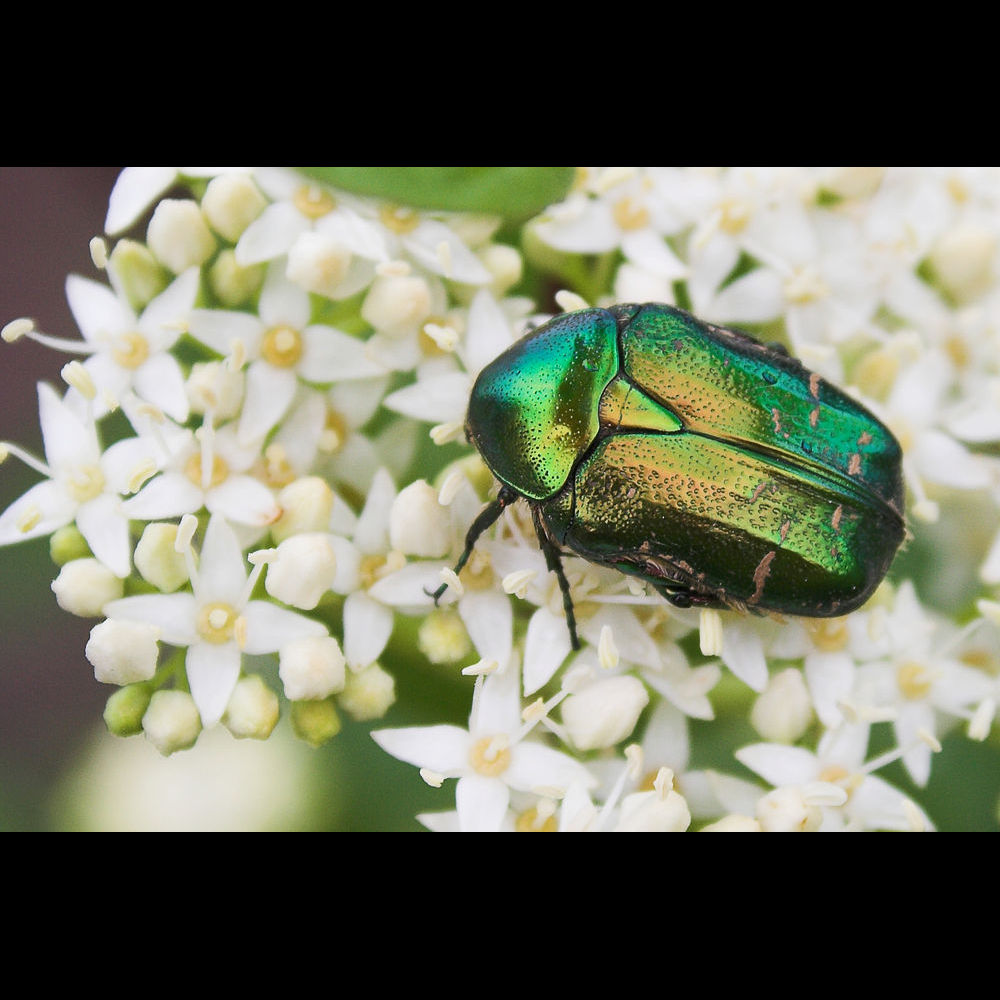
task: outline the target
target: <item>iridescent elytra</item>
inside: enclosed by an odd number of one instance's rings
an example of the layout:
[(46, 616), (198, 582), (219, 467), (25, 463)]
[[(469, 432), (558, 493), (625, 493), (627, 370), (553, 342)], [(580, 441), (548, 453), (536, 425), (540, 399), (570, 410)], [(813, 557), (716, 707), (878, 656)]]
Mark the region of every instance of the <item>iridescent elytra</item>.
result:
[(456, 571), (466, 563), (480, 534), (520, 497), (530, 505), (539, 543), (561, 586), (573, 646), (579, 647), (573, 606), (561, 559), (568, 553), (643, 579), (675, 606), (728, 608), (811, 617), (841, 616), (863, 605), (886, 574), (905, 535), (901, 449), (895, 437), (866, 407), (780, 349), (733, 330), (705, 323), (677, 307), (652, 303), (585, 309), (560, 315), (529, 333), (483, 369), (472, 387), (465, 432), (501, 485), (498, 495), (471, 525)]

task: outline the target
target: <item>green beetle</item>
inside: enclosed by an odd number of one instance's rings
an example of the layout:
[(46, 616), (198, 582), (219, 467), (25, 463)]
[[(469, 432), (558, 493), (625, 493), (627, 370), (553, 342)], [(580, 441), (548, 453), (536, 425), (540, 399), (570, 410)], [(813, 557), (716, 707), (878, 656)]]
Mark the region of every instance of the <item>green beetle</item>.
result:
[(564, 551), (643, 579), (677, 607), (717, 607), (815, 617), (842, 616), (864, 603), (885, 575), (905, 534), (901, 447), (887, 428), (864, 407), (786, 354), (743, 333), (707, 324), (678, 308), (660, 304), (629, 304), (564, 313), (530, 333), (482, 370), (471, 392), (465, 432), (501, 485), (498, 496), (471, 525), (456, 573), (465, 565), (480, 535), (519, 497), (528, 500), (541, 549), (559, 581), (574, 649), (579, 647), (569, 587), (560, 562)]

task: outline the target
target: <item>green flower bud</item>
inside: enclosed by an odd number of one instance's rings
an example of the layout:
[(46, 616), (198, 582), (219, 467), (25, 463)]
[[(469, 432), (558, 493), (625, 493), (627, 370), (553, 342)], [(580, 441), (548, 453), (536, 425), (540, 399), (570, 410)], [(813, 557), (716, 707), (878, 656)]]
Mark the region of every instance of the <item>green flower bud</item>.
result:
[(338, 734), (341, 728), (341, 723), (331, 698), (321, 701), (299, 701), (291, 703), (291, 718), (293, 729), (297, 736), (314, 747), (322, 746)]
[(150, 703), (152, 693), (150, 685), (145, 683), (136, 683), (120, 688), (108, 698), (103, 715), (104, 721), (109, 731), (114, 735), (122, 737), (137, 735), (143, 730), (142, 720)]
[(74, 523), (57, 529), (50, 537), (50, 556), (56, 565), (62, 566), (73, 560), (90, 557), (92, 554), (85, 540)]
[(108, 268), (116, 276), (116, 284), (134, 310), (140, 311), (154, 298), (168, 286), (169, 275), (145, 244), (129, 239), (122, 239), (117, 242), (109, 258)]

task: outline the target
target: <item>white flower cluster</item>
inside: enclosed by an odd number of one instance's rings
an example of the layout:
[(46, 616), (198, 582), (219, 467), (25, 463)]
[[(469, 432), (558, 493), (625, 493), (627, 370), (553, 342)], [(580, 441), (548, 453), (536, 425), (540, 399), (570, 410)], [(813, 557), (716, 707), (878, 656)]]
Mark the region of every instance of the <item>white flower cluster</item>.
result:
[[(413, 656), (467, 675), (473, 701), (467, 729), (447, 724), (375, 730), (376, 742), (436, 787), (456, 778), (454, 806), (419, 818), (438, 830), (750, 830), (933, 829), (919, 802), (875, 773), (898, 760), (913, 790), (927, 786), (940, 740), (963, 724), (970, 739), (988, 737), (1000, 688), (997, 587), (1000, 583), (1000, 174), (996, 170), (860, 168), (581, 168), (568, 196), (522, 227), (518, 249), (495, 240), (501, 219), (415, 210), (332, 189), (287, 168), (126, 168), (112, 193), (103, 240), (92, 251), (108, 282), (71, 275), (66, 296), (84, 339), (65, 342), (17, 319), (3, 329), (5, 341), (28, 337), (84, 357), (63, 367), (66, 392), (38, 386), (45, 461), (8, 442), (0, 448), (33, 466), (44, 478), (0, 515), (0, 545), (49, 534), (60, 571), (52, 587), (64, 610), (97, 619), (85, 652), (99, 681), (118, 686), (105, 715), (112, 732), (145, 734), (165, 755), (194, 745), (201, 730), (222, 723), (235, 737), (267, 738), (278, 721), (283, 693), (298, 736), (318, 746), (340, 730), (339, 711), (360, 722), (382, 717), (395, 700), (394, 679), (381, 662), (394, 632), (407, 632)], [(903, 448), (913, 569), (848, 618), (812, 622), (676, 609), (622, 574), (572, 558), (564, 562), (583, 649), (572, 650), (559, 584), (538, 547), (526, 503), (511, 506), (456, 576), (452, 569), (493, 482), (478, 455), (457, 445), (476, 373), (539, 320), (543, 304), (512, 292), (561, 284), (560, 305), (660, 301), (785, 344), (810, 368), (846, 388), (893, 429)], [(761, 741), (732, 747), (730, 770), (703, 767), (719, 713), (751, 724)], [(144, 242), (121, 235), (148, 216)], [(449, 583), (439, 608), (428, 595)]]

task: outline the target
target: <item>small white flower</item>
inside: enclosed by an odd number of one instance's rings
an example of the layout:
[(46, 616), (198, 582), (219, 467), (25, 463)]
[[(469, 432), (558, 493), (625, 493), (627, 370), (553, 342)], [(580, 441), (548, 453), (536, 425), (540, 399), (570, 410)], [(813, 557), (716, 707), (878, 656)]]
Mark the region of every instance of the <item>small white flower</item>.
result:
[(246, 391), (239, 423), (240, 443), (249, 444), (261, 440), (289, 410), (301, 378), (313, 383), (329, 383), (347, 379), (366, 379), (383, 374), (385, 369), (369, 359), (364, 342), (330, 326), (310, 323), (311, 309), (307, 293), (288, 281), (277, 267), (271, 265), (261, 293), (257, 314), (223, 310), (193, 310), (189, 333), (223, 355), (231, 355), (235, 349), (248, 360)]
[(257, 655), (276, 652), (289, 642), (300, 637), (327, 635), (326, 628), (318, 622), (265, 601), (249, 599), (261, 565), (249, 576), (235, 533), (221, 517), (213, 515), (206, 530), (198, 567), (191, 572), (193, 593), (128, 597), (107, 604), (105, 610), (109, 618), (148, 623), (160, 627), (161, 640), (169, 645), (188, 648), (185, 662), (188, 682), (204, 727), (208, 728), (219, 721), (239, 678), (243, 653)]
[(31, 488), (0, 515), (0, 546), (50, 534), (57, 529), (74, 521), (96, 557), (122, 579), (129, 575), (131, 547), (128, 530), (128, 518), (121, 506), (121, 494), (127, 492), (136, 468), (150, 459), (150, 445), (138, 439), (123, 439), (102, 452), (94, 421), (82, 418), (44, 382), (38, 385), (41, 428), (47, 464), (39, 462), (11, 444), (4, 447), (47, 476), (46, 480)]
[(512, 790), (531, 791), (542, 788), (559, 797), (576, 781), (584, 788), (592, 787), (594, 780), (582, 765), (560, 752), (526, 737), (529, 728), (521, 720), (518, 671), (509, 667), (477, 680), (476, 693), (468, 729), (447, 725), (379, 730), (371, 733), (381, 747), (395, 757), (448, 778), (457, 778), (456, 801), (460, 828), (464, 831), (495, 831), (500, 829), (506, 816)]

